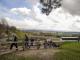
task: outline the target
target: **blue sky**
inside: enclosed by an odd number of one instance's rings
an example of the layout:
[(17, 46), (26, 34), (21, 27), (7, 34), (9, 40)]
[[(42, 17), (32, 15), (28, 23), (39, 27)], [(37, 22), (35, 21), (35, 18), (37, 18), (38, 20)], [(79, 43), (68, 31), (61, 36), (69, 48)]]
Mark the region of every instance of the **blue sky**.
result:
[(16, 8), (20, 7), (24, 7), (31, 8), (31, 6), (29, 2), (25, 0), (0, 0), (0, 3), (1, 5), (6, 7), (7, 8), (15, 8), (16, 6)]
[(31, 9), (32, 6), (31, 3), (27, 2), (29, 1), (23, 0), (0, 0), (0, 15), (1, 13), (0, 17), (4, 17), (2, 16), (6, 17), (4, 16), (8, 17), (18, 20), (20, 20), (25, 17), (19, 14), (17, 15), (10, 12), (8, 11), (13, 8), (18, 8), (23, 7), (21, 8), (25, 7)]

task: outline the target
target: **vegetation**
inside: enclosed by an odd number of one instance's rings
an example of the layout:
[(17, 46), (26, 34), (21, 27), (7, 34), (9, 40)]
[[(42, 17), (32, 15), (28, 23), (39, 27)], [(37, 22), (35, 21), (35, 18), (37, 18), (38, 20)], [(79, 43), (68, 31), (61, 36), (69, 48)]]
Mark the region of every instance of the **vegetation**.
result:
[(24, 32), (21, 31), (14, 26), (9, 26), (7, 21), (5, 20), (7, 19), (2, 18), (0, 22), (0, 38), (4, 38), (5, 36), (5, 35), (10, 37), (12, 34), (13, 33), (14, 33), (19, 37), (17, 38), (22, 39), (24, 36)]
[(60, 48), (61, 48), (61, 52), (55, 54), (54, 59), (57, 60), (80, 60), (80, 53), (79, 55), (80, 51), (80, 41), (79, 43), (77, 42), (67, 42), (63, 44)]

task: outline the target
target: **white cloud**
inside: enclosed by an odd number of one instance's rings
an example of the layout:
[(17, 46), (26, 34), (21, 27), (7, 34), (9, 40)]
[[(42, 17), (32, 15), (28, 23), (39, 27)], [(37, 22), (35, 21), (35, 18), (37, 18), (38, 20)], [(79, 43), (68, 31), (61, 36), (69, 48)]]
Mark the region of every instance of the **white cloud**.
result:
[(32, 4), (34, 5), (40, 0), (25, 0), (28, 1)]
[(24, 19), (25, 20), (20, 20), (20, 21), (12, 19), (8, 17), (5, 17), (5, 19), (9, 22), (7, 23), (11, 26), (15, 26), (20, 29), (33, 29), (35, 26), (36, 25), (38, 24), (36, 21)]
[(29, 15), (31, 11), (30, 9), (24, 7), (22, 8), (13, 8), (10, 10), (12, 13), (24, 15)]
[(70, 13), (76, 15), (74, 14), (80, 15), (80, 0), (61, 0), (63, 1), (62, 5), (65, 9), (66, 11), (67, 9), (69, 13), (70, 11)]

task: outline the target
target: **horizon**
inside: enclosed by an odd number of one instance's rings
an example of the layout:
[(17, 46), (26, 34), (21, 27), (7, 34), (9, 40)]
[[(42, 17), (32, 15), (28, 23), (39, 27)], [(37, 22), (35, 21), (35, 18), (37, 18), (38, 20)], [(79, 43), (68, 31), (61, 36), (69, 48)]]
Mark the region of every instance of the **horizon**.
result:
[(50, 32), (54, 33), (52, 32), (58, 32), (69, 33), (80, 33), (79, 31), (64, 31), (60, 30), (62, 31), (58, 30), (53, 30), (55, 31), (51, 30), (53, 31), (49, 30), (38, 30), (32, 29), (34, 30), (30, 29), (32, 30), (29, 29), (27, 30), (22, 30), (20, 31), (29, 32), (46, 32), (46, 33)]

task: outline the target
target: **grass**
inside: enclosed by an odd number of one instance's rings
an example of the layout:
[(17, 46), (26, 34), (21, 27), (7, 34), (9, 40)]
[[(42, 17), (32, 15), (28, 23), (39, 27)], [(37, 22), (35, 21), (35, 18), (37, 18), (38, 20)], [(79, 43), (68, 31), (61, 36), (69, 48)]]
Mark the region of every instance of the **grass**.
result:
[(55, 60), (80, 60), (80, 41), (79, 43), (77, 42), (66, 42), (59, 48), (61, 48), (61, 52), (55, 54), (54, 59)]

